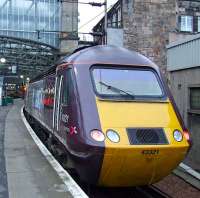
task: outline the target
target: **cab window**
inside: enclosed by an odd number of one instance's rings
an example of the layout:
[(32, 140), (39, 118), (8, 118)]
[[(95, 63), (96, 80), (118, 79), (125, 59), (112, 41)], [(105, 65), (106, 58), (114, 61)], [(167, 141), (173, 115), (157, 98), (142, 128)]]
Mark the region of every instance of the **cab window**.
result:
[(92, 73), (94, 88), (95, 90), (97, 95), (104, 98), (112, 98), (133, 99), (137, 99), (142, 98), (149, 99), (147, 98), (159, 99), (164, 97), (164, 91), (162, 87), (162, 85), (158, 76), (156, 72), (151, 69), (144, 69), (136, 68), (138, 69), (126, 68), (100, 68), (96, 67), (92, 69)]

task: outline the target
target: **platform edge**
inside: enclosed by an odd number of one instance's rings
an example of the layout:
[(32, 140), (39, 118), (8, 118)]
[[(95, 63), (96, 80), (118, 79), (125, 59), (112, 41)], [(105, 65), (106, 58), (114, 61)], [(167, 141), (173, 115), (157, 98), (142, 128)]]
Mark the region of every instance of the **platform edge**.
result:
[(50, 164), (60, 178), (66, 186), (69, 191), (74, 198), (89, 198), (85, 193), (73, 179), (69, 174), (59, 163), (53, 156), (41, 141), (37, 136), (34, 131), (29, 124), (26, 119), (23, 112), (24, 106), (22, 106), (21, 111), (21, 116), (22, 120), (26, 127), (29, 133), (38, 147), (41, 152), (46, 159)]

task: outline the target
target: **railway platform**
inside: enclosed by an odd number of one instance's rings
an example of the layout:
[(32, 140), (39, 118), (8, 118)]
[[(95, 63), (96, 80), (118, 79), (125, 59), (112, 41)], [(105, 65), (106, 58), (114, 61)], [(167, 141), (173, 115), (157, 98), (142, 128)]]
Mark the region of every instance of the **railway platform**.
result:
[[(68, 187), (64, 184), (63, 180), (59, 177), (57, 173), (50, 164), (45, 157), (38, 148), (38, 146), (33, 140), (22, 120), (21, 115), (21, 109), (23, 105), (23, 100), (15, 100), (15, 103), (16, 104), (4, 107), (0, 107), (0, 198), (25, 198), (29, 197), (36, 198), (64, 198), (72, 197), (72, 194), (70, 192), (70, 186)], [(69, 181), (69, 185), (71, 184)]]

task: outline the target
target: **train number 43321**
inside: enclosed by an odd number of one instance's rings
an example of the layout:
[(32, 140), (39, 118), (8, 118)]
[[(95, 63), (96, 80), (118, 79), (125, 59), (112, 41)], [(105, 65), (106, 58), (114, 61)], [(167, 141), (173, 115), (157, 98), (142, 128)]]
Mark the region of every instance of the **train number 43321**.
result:
[(159, 154), (159, 150), (157, 149), (153, 149), (155, 150), (142, 150), (142, 154), (147, 155), (155, 155)]

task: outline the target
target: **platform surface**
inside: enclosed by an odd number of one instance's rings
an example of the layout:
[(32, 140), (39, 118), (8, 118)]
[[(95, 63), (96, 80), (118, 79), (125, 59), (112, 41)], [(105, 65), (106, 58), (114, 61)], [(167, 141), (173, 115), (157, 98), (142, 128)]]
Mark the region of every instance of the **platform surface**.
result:
[(62, 181), (43, 155), (42, 155), (37, 146), (31, 137), (22, 121), (20, 111), (23, 104), (23, 100), (16, 100), (14, 106), (0, 107), (0, 174), (0, 198), (28, 198), (66, 198), (71, 197), (71, 195)]

